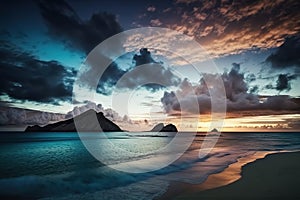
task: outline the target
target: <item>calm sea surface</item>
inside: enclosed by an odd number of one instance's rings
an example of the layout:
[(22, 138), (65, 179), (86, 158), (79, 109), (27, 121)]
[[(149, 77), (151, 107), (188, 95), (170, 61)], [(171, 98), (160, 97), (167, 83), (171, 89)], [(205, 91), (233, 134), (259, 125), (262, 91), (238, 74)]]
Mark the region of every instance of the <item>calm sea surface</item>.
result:
[[(215, 146), (205, 158), (199, 158), (199, 149), (204, 140), (211, 140), (203, 134), (197, 134), (191, 146), (180, 159), (168, 166), (156, 171), (145, 173), (127, 173), (115, 170), (100, 162), (91, 155), (82, 143), (77, 133), (0, 133), (0, 197), (11, 197), (23, 199), (123, 199), (153, 199), (163, 194), (171, 181), (178, 181), (195, 184), (203, 182), (211, 174), (220, 172), (240, 158), (252, 155), (257, 152), (264, 151), (300, 151), (300, 133), (222, 133)], [(111, 159), (104, 162), (118, 165), (134, 161), (138, 166), (142, 166), (154, 157), (153, 166), (167, 155), (151, 154), (152, 151), (163, 147), (173, 140), (174, 133), (105, 133), (109, 140), (115, 145), (125, 149), (129, 152), (135, 152), (138, 156), (112, 154)], [(95, 142), (103, 143), (102, 134), (86, 133), (86, 137), (91, 137)], [(103, 154), (107, 155), (115, 153), (109, 149), (103, 149)], [(191, 133), (176, 133), (180, 134), (193, 134)]]

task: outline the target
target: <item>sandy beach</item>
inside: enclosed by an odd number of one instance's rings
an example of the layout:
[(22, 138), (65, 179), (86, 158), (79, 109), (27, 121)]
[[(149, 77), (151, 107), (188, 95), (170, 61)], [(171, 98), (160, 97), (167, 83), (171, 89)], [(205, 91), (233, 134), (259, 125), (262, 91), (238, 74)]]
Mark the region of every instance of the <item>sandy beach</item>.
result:
[(300, 192), (299, 188), (300, 182), (300, 152), (290, 152), (288, 153), (280, 153), (270, 154), (264, 157), (264, 154), (256, 155), (258, 159), (252, 163), (254, 157), (250, 158), (247, 160), (242, 160), (232, 165), (222, 172), (218, 174), (211, 175), (203, 184), (195, 185), (180, 183), (172, 183), (168, 191), (160, 198), (163, 199), (210, 199), (300, 199)]

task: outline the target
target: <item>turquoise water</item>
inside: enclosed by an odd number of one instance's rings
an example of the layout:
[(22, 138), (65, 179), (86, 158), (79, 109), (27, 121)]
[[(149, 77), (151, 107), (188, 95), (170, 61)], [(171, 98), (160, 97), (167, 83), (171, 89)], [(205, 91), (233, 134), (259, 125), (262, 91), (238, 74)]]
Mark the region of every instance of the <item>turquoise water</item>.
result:
[[(206, 157), (199, 159), (198, 154), (205, 135), (198, 134), (191, 146), (179, 160), (162, 169), (147, 173), (135, 174), (118, 171), (106, 166), (94, 158), (86, 149), (76, 133), (1, 133), (0, 138), (0, 197), (6, 198), (49, 199), (53, 198), (60, 199), (152, 199), (164, 193), (171, 181), (180, 181), (190, 183), (202, 183), (208, 175), (222, 171), (231, 163), (236, 162), (238, 158), (248, 156), (260, 151), (300, 151), (300, 133), (223, 133), (212, 151)], [(174, 134), (168, 133), (120, 133), (106, 133), (107, 137), (115, 144), (132, 152), (139, 152), (139, 157), (123, 156), (116, 156), (110, 161), (114, 164), (121, 164), (134, 160), (141, 165), (154, 156), (159, 158), (163, 155), (156, 155), (149, 153), (166, 145), (172, 140)], [(95, 138), (95, 133), (87, 133), (86, 136), (102, 142), (101, 134)], [(111, 151), (103, 150), (107, 155)], [(190, 133), (177, 133), (181, 134), (192, 134)]]

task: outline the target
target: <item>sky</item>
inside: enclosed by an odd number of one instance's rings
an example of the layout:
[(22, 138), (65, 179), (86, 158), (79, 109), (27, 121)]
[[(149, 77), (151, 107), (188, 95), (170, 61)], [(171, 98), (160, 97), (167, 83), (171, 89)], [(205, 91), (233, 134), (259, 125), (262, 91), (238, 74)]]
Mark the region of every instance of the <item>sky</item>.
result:
[[(300, 72), (300, 2), (296, 0), (265, 0), (255, 1), (207, 0), (123, 1), (119, 0), (107, 1), (88, 0), (84, 1), (59, 0), (47, 1), (21, 1), (11, 0), (1, 2), (0, 11), (0, 75), (1, 79), (0, 92), (0, 124), (2, 130), (21, 130), (28, 125), (38, 124), (42, 125), (65, 119), (73, 115), (77, 115), (91, 108), (100, 111), (124, 129), (133, 131), (150, 130), (157, 122), (173, 123), (182, 131), (208, 131), (215, 126), (223, 131), (300, 131), (300, 80), (299, 76)], [(104, 45), (101, 50), (99, 44), (124, 31), (128, 31), (126, 37), (114, 40), (113, 47)], [(139, 32), (129, 32), (134, 29), (148, 27), (162, 28), (157, 33), (143, 29)], [(109, 62), (108, 66), (103, 66), (101, 60)], [(102, 69), (103, 75), (97, 77)]]

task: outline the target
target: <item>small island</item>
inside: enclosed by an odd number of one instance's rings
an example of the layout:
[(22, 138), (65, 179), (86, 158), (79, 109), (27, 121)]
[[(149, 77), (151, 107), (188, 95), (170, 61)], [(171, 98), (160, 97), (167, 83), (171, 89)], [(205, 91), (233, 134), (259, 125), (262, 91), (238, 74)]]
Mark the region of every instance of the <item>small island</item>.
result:
[(164, 125), (163, 123), (160, 123), (158, 124), (152, 128), (153, 129), (149, 132), (178, 132), (178, 131), (175, 125), (171, 124), (169, 124), (165, 126)]
[(219, 133), (219, 131), (215, 128), (210, 131), (212, 133)]

